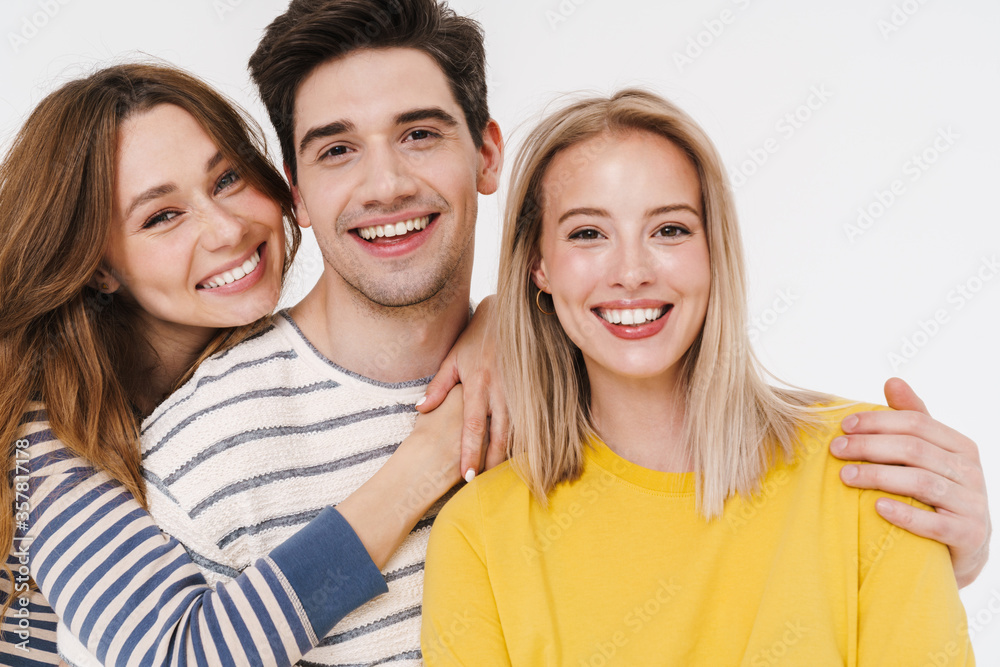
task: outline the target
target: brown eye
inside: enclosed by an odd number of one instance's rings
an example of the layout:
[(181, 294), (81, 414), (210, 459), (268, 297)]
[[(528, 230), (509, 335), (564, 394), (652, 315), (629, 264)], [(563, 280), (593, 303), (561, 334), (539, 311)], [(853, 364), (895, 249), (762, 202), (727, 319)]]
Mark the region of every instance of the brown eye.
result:
[(602, 235), (595, 229), (588, 228), (575, 231), (569, 236), (570, 239), (587, 240), (596, 240)]
[(169, 221), (181, 213), (174, 211), (166, 211), (154, 215), (147, 220), (143, 225), (143, 229), (150, 228)]
[(680, 226), (671, 224), (672, 225), (666, 225), (658, 229), (655, 235), (657, 236), (669, 238), (678, 238), (691, 234), (688, 230)]

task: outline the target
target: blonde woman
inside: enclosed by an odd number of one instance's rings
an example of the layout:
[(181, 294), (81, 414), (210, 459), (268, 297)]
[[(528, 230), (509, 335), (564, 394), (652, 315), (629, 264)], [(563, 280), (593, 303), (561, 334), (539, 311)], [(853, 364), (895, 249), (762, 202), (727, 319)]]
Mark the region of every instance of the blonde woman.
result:
[(827, 446), (849, 414), (872, 409), (810, 392), (768, 386), (746, 338), (745, 270), (734, 207), (718, 154), (702, 130), (684, 112), (650, 93), (628, 90), (607, 99), (584, 100), (549, 117), (529, 137), (513, 172), (504, 237), (498, 301), (500, 349), (511, 414), (511, 461), (481, 476), (449, 502), (435, 524), (427, 558), (422, 649), (428, 665), (799, 665), (973, 664), (964, 617), (946, 547), (895, 528), (875, 512), (876, 493), (844, 487)]

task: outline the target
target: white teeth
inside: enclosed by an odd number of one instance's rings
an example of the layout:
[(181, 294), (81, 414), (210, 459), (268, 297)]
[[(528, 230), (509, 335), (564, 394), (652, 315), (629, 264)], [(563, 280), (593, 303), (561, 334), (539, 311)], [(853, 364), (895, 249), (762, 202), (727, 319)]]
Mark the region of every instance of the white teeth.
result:
[(210, 289), (220, 287), (242, 279), (254, 271), (259, 264), (260, 260), (259, 252), (255, 251), (253, 255), (240, 266), (212, 277), (199, 287)]
[(611, 323), (616, 324), (637, 326), (660, 318), (666, 312), (667, 306), (657, 308), (633, 309), (609, 310), (611, 309), (599, 309), (597, 312), (601, 318)]
[(370, 226), (358, 229), (358, 233), (363, 239), (372, 240), (376, 238), (401, 236), (411, 231), (419, 231), (426, 228), (430, 220), (430, 216), (422, 217), (385, 225)]

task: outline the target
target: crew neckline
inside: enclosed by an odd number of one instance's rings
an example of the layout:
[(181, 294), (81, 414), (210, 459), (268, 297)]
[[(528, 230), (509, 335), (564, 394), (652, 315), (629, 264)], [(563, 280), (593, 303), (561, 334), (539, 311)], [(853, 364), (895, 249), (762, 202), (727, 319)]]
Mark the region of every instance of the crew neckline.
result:
[(274, 321), (277, 322), (283, 321), (289, 325), (296, 339), (307, 347), (307, 348), (318, 361), (334, 369), (342, 374), (369, 385), (380, 388), (392, 390), (422, 388), (429, 384), (434, 375), (395, 383), (385, 382), (370, 378), (345, 368), (330, 359), (317, 349), (301, 330), (287, 308), (276, 313), (283, 319)]
[(598, 438), (593, 438), (585, 448), (585, 457), (606, 472), (628, 483), (648, 491), (674, 496), (694, 496), (696, 489), (696, 476), (694, 472), (680, 473), (656, 471), (638, 465), (620, 456)]

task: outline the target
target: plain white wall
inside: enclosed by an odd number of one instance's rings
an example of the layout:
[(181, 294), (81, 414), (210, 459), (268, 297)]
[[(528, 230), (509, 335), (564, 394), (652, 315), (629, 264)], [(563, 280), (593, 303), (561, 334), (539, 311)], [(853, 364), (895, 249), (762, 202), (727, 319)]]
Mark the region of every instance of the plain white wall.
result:
[[(1000, 465), (992, 424), (1000, 359), (1000, 279), (996, 279), (1000, 229), (993, 199), (999, 179), (998, 78), (1000, 71), (1000, 5), (989, 0), (848, 0), (822, 3), (787, 0), (713, 0), (709, 2), (655, 2), (651, 0), (455, 0), (453, 7), (480, 20), (487, 32), (492, 111), (506, 133), (511, 156), (525, 127), (561, 92), (587, 90), (608, 93), (624, 85), (645, 85), (675, 100), (695, 116), (715, 140), (734, 178), (751, 273), (751, 307), (757, 351), (771, 370), (790, 383), (882, 403), (881, 382), (897, 373), (912, 382), (936, 416), (978, 441), (989, 481), (998, 489)], [(3, 146), (41, 96), (62, 82), (108, 62), (150, 55), (193, 70), (267, 122), (246, 75), (245, 64), (264, 26), (285, 8), (284, 0), (4, 0), (0, 22), (0, 132)], [(963, 595), (980, 664), (1000, 662), (1000, 562), (996, 559)], [(478, 299), (494, 290), (500, 197), (482, 199), (473, 294)], [(291, 300), (305, 293), (320, 269), (319, 253), (313, 244), (304, 249), (293, 278)]]

